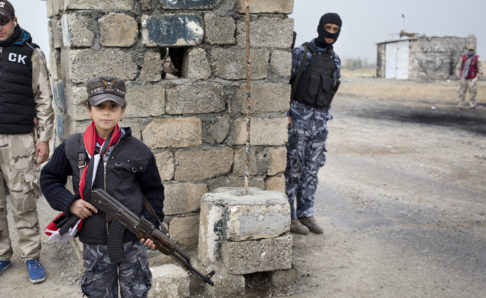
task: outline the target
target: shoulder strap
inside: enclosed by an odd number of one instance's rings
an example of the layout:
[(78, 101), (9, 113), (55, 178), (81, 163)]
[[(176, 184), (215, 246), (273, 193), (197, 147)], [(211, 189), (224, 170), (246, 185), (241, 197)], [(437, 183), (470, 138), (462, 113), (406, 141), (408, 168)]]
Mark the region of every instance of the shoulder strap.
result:
[(157, 221), (159, 225), (159, 228), (164, 234), (169, 235), (169, 233), (165, 226), (162, 223), (159, 218), (156, 214), (155, 211), (146, 197), (144, 195), (144, 205), (147, 210)]
[(300, 80), (301, 76), (303, 72), (304, 66), (307, 56), (309, 50), (307, 42), (306, 44), (303, 44), (304, 49), (304, 53), (303, 58), (300, 65), (299, 69), (295, 78), (292, 83), (291, 88), (291, 95), (290, 99), (292, 100), (296, 91), (296, 89)]
[(83, 176), (82, 175), (82, 173), (88, 162), (88, 158), (86, 152), (85, 147), (82, 141), (82, 134), (77, 134), (69, 137), (65, 140), (66, 152), (73, 156), (77, 156), (78, 166), (79, 172), (80, 170), (79, 177)]
[(46, 62), (42, 55), (38, 52), (38, 45), (34, 44), (26, 43), (26, 45), (32, 49), (36, 55), (40, 58), (41, 62), (44, 66), (48, 77), (52, 79)]

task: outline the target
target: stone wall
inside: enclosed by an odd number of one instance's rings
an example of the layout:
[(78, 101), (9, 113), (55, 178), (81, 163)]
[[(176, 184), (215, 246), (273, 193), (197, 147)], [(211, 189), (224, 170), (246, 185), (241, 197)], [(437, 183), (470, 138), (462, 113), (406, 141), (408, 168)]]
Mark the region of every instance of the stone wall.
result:
[[(85, 87), (88, 80), (97, 76), (115, 76), (126, 80), (128, 105), (122, 125), (131, 126), (135, 136), (143, 141), (154, 153), (165, 188), (165, 219), (175, 240), (184, 245), (197, 244), (200, 201), (201, 195), (218, 187), (244, 185), (245, 99), (245, 29), (243, 0), (108, 0), (104, 1), (84, 0), (47, 0), (51, 49), (50, 66), (54, 87), (56, 119), (55, 144), (59, 143), (70, 134), (83, 131), (89, 122), (89, 116), (83, 104), (87, 97)], [(290, 88), (288, 83), (291, 64), (290, 46), (292, 41), (293, 20), (288, 17), (293, 7), (293, 0), (251, 1), (252, 99), (253, 103), (251, 137), (250, 185), (264, 189), (284, 191), (283, 173), (286, 161), (285, 141)], [(162, 78), (163, 58), (167, 48), (182, 51), (181, 77), (169, 80)]]
[(455, 72), (456, 63), (468, 44), (472, 43), (477, 44), (474, 35), (467, 38), (453, 37), (436, 37), (420, 38), (410, 42), (409, 72), (409, 79), (416, 80), (438, 80), (457, 79)]

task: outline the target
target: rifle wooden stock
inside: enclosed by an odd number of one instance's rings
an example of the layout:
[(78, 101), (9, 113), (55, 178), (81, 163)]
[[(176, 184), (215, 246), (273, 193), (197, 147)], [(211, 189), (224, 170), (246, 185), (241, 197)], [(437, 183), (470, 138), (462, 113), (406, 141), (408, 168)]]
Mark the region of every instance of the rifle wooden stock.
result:
[(190, 264), (190, 257), (176, 246), (172, 239), (170, 239), (169, 234), (165, 227), (161, 227), (162, 231), (155, 228), (153, 224), (143, 217), (140, 218), (127, 208), (115, 198), (102, 189), (97, 189), (92, 191), (91, 196), (91, 203), (97, 208), (103, 211), (107, 215), (107, 220), (111, 219), (117, 221), (131, 232), (135, 234), (138, 239), (151, 239), (154, 243), (157, 250), (171, 257), (184, 267), (203, 281), (213, 286), (214, 284), (211, 279), (215, 272), (212, 271), (206, 275), (204, 275)]

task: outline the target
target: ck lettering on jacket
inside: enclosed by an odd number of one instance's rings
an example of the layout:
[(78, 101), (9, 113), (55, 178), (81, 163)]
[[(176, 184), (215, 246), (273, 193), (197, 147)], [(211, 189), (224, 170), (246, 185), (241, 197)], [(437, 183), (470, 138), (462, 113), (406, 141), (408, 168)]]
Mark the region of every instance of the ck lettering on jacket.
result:
[(25, 60), (27, 57), (26, 55), (22, 55), (14, 53), (10, 53), (8, 57), (8, 60), (12, 62), (14, 62), (21, 63), (25, 65), (26, 64)]

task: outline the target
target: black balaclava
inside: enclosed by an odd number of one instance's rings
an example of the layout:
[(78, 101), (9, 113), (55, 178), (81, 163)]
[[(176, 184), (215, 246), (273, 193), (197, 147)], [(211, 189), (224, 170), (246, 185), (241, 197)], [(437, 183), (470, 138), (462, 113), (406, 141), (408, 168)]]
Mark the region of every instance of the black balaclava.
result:
[[(324, 48), (333, 46), (325, 41), (325, 38), (330, 38), (335, 39), (333, 43), (336, 42), (339, 36), (341, 30), (342, 22), (341, 18), (340, 17), (337, 13), (325, 13), (320, 19), (320, 20), (319, 24), (317, 28), (318, 36), (315, 40), (315, 44), (320, 47)], [(327, 31), (324, 27), (324, 25), (329, 23), (334, 24), (339, 26), (339, 31), (335, 33), (331, 33)]]

